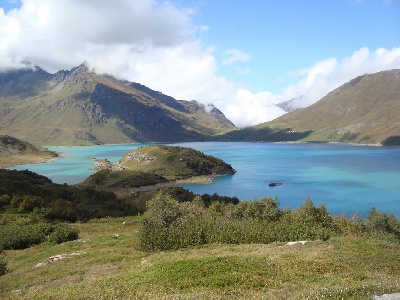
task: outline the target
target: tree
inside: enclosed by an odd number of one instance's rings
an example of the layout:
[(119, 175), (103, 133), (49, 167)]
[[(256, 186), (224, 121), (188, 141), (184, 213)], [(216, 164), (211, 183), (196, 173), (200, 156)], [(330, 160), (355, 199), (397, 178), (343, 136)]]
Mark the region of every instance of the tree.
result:
[(8, 194), (4, 194), (0, 196), (0, 207), (2, 207), (10, 204), (11, 202), (11, 198)]

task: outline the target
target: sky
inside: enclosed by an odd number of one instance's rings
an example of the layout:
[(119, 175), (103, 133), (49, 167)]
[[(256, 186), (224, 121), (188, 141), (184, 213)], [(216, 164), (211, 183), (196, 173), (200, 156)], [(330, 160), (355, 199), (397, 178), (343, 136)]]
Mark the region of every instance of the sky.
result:
[(400, 0), (176, 0), (0, 0), (0, 71), (15, 68), (39, 66), (52, 74), (60, 70), (69, 70), (86, 61), (95, 72), (109, 74), (118, 78), (140, 83), (180, 100), (197, 100), (203, 103), (213, 103), (235, 124), (240, 127), (254, 125), (271, 120), (286, 113), (275, 104), (292, 99), (295, 107), (306, 107), (316, 102), (329, 92), (355, 77), (368, 73), (400, 68)]

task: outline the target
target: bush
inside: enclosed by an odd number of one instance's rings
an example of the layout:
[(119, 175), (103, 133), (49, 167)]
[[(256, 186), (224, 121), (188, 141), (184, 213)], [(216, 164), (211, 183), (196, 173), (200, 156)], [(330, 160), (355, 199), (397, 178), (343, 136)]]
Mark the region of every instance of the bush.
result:
[(57, 199), (51, 203), (51, 207), (50, 208), (47, 212), (46, 214), (46, 218), (66, 221), (75, 222), (77, 219), (76, 212), (74, 206), (72, 202), (61, 199)]
[(21, 201), (18, 208), (18, 212), (31, 212), (36, 208), (40, 208), (42, 205), (43, 200), (41, 197), (28, 195), (24, 195), (23, 197), (22, 195), (22, 203)]
[(0, 248), (5, 249), (23, 249), (42, 242), (45, 241), (46, 234), (50, 229), (48, 224), (21, 225), (9, 224), (11, 225), (4, 225), (0, 226)]
[(285, 242), (303, 240), (327, 240), (334, 234), (338, 235), (349, 234), (364, 234), (367, 230), (372, 233), (383, 233), (387, 236), (400, 236), (400, 222), (394, 215), (388, 216), (373, 209), (365, 222), (356, 215), (347, 220), (344, 215), (333, 218), (326, 209), (325, 205), (316, 206), (309, 198), (297, 210), (279, 209), (279, 203), (277, 199), (266, 198), (249, 202), (241, 202), (235, 206), (233, 203), (213, 202), (209, 207), (204, 200), (197, 196), (192, 202), (179, 202), (170, 195), (160, 192), (147, 202), (147, 211), (142, 217), (140, 222), (138, 245), (139, 249), (147, 251), (158, 251), (169, 250), (210, 243), (222, 243), (229, 244)]
[(370, 211), (366, 219), (366, 226), (367, 230), (371, 233), (390, 234), (395, 236), (400, 239), (400, 221), (393, 215), (388, 216), (386, 213), (377, 211), (374, 206)]
[(0, 196), (0, 207), (8, 205), (11, 203), (11, 198), (8, 194), (4, 194)]
[(329, 238), (331, 233), (332, 220), (324, 206), (317, 207), (308, 199), (303, 206), (294, 212), (278, 209), (279, 203), (277, 199), (266, 198), (249, 202), (241, 202), (236, 205), (230, 203), (214, 202), (208, 207), (205, 201), (198, 196), (190, 203), (180, 203), (169, 195), (160, 192), (147, 202), (147, 211), (142, 218), (139, 233), (139, 248), (143, 250), (166, 250), (210, 243), (225, 243), (229, 244), (250, 243), (270, 243), (276, 241), (285, 241), (309, 239), (320, 239), (325, 240)]
[(71, 226), (63, 225), (60, 224), (55, 227), (54, 231), (50, 234), (49, 239), (50, 242), (53, 242), (59, 244), (65, 242), (74, 240), (78, 239), (79, 231), (75, 228), (69, 227)]
[(4, 275), (8, 272), (7, 263), (7, 262), (4, 256), (0, 255), (0, 276)]

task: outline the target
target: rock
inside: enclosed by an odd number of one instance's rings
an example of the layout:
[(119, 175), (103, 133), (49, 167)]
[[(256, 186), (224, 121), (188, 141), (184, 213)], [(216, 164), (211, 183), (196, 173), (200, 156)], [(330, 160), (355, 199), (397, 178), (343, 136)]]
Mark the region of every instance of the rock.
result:
[(379, 295), (381, 296), (376, 295), (372, 298), (375, 300), (399, 300), (400, 298), (400, 293), (392, 293), (394, 294), (389, 294)]
[(48, 264), (48, 262), (42, 262), (44, 263), (39, 263), (34, 266), (34, 268), (39, 267), (41, 267)]
[(285, 245), (290, 246), (292, 246), (298, 244), (300, 244), (304, 246), (307, 242), (308, 241), (297, 241), (293, 242), (289, 242)]
[[(39, 267), (41, 267), (53, 262), (61, 260), (67, 258), (80, 255), (82, 254), (78, 252), (73, 252), (75, 253), (65, 254), (57, 255), (49, 257), (50, 258), (46, 261), (41, 263), (36, 264), (34, 267), (34, 268)], [(85, 253), (87, 252), (82, 252)]]

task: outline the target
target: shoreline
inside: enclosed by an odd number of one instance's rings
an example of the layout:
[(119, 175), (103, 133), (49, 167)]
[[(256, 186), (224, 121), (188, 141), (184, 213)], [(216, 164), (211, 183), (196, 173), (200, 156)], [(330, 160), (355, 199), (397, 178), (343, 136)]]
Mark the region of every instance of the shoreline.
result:
[(189, 184), (211, 184), (214, 178), (224, 176), (230, 176), (228, 175), (202, 175), (200, 176), (195, 176), (187, 179), (183, 179), (177, 180), (151, 185), (137, 187), (119, 188), (115, 189), (114, 193), (118, 193), (125, 194), (132, 194), (136, 192), (141, 192), (158, 190), (173, 187), (178, 187), (182, 185)]
[[(38, 164), (46, 163), (54, 161), (58, 159), (63, 158), (69, 155), (69, 153), (65, 152), (56, 152), (57, 154), (57, 156), (56, 157), (40, 158), (40, 159), (23, 162), (18, 163), (6, 164), (5, 165), (0, 167), (1, 168), (10, 168), (21, 165)], [(17, 156), (13, 156), (11, 157), (15, 157)]]
[(50, 147), (63, 148), (69, 148), (92, 147), (110, 146), (133, 145), (142, 145), (163, 144), (169, 144), (174, 145), (188, 143), (211, 143), (209, 142), (216, 143), (258, 143), (269, 144), (267, 143), (274, 144), (331, 144), (355, 146), (380, 147), (384, 147), (395, 148), (400, 147), (400, 145), (384, 145), (380, 143), (350, 143), (346, 142), (326, 141), (279, 141), (275, 142), (271, 141), (200, 141), (202, 142), (196, 141), (187, 141), (185, 142), (175, 142), (171, 143), (167, 142), (161, 142), (139, 143), (115, 143), (109, 144), (107, 143), (103, 144), (89, 145), (75, 146), (77, 145), (71, 146), (67, 146), (63, 145), (61, 146), (55, 145), (51, 145), (45, 146), (46, 148)]

